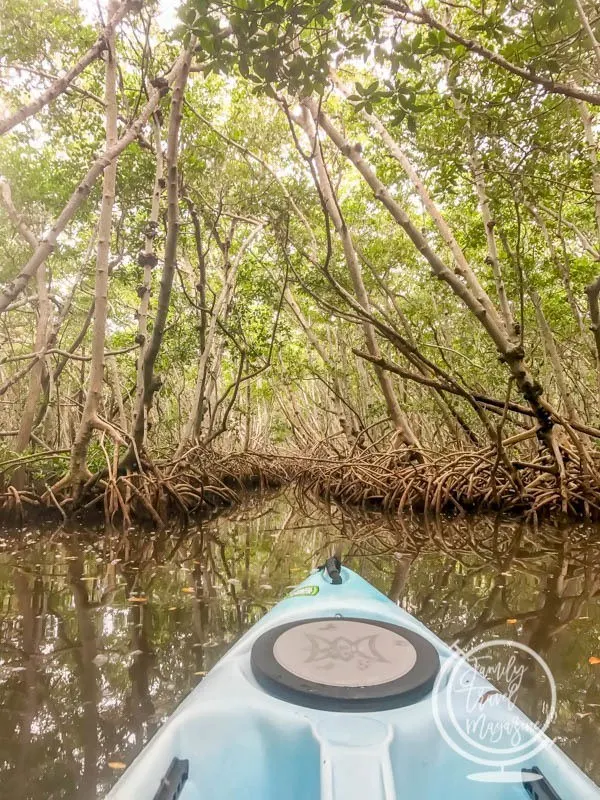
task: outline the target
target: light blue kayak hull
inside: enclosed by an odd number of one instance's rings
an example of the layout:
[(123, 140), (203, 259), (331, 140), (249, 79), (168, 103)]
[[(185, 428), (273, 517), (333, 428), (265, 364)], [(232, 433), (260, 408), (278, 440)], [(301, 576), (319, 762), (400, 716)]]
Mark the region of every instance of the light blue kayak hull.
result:
[[(333, 585), (325, 572), (315, 572), (240, 639), (174, 713), (134, 761), (108, 795), (109, 800), (152, 800), (174, 757), (189, 760), (189, 776), (179, 797), (183, 800), (383, 800), (430, 798), (450, 800), (526, 800), (529, 796), (522, 782), (480, 782), (468, 776), (494, 769), (463, 756), (440, 732), (440, 720), (444, 730), (453, 730), (446, 722), (450, 711), (459, 717), (468, 694), (453, 693), (450, 706), (439, 691), (434, 710), (434, 691), (410, 705), (383, 711), (341, 712), (304, 707), (270, 695), (256, 681), (249, 661), (254, 641), (271, 628), (296, 620), (327, 617), (357, 617), (391, 623), (419, 633), (437, 649), (442, 667), (454, 652), (417, 620), (397, 606), (354, 572), (342, 567), (342, 586)], [(537, 766), (561, 800), (600, 798), (600, 790), (552, 742), (532, 756), (510, 756), (506, 770), (514, 774)], [(494, 748), (514, 744), (511, 717), (524, 719), (518, 710), (505, 704), (486, 710), (488, 720), (496, 714), (507, 741), (496, 742)], [(491, 692), (492, 686), (478, 674), (475, 686), (482, 696)], [(477, 756), (457, 735), (458, 745)]]

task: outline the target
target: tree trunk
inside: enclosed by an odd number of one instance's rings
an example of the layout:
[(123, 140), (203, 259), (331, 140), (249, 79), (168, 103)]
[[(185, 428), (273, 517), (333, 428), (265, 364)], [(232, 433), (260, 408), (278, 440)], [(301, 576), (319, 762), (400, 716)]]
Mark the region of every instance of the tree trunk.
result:
[(506, 292), (494, 229), (497, 222), (492, 215), (485, 177), (485, 173), (481, 157), (477, 151), (476, 144), (468, 126), (469, 132), (470, 164), (475, 184), (480, 212), (485, 232), (488, 252), (486, 260), (491, 267), (502, 316), (508, 337), (513, 341), (518, 341), (518, 330), (516, 326)]
[[(102, 391), (104, 368), (104, 354), (108, 306), (109, 262), (112, 227), (112, 217), (116, 186), (117, 162), (115, 157), (104, 170), (102, 200), (98, 230), (98, 238), (94, 295), (95, 309), (92, 337), (90, 370), (85, 403), (79, 428), (72, 450), (71, 461), (71, 478), (76, 490), (87, 474), (86, 460), (94, 426), (97, 422), (99, 408)], [(107, 39), (107, 54), (105, 84), (105, 104), (106, 151), (110, 152), (117, 144), (117, 71), (115, 37), (113, 32)], [(109, 18), (114, 15), (116, 8), (116, 0), (109, 0)]]
[(49, 231), (40, 242), (36, 250), (17, 276), (0, 293), (0, 313), (4, 312), (13, 300), (21, 293), (40, 265), (55, 249), (60, 235), (85, 201), (98, 178), (139, 135), (142, 129), (157, 107), (163, 95), (167, 92), (172, 82), (180, 76), (183, 65), (183, 56), (180, 56), (164, 80), (150, 92), (148, 101), (137, 118), (120, 138), (107, 150), (93, 162), (88, 171), (73, 193)]
[(489, 298), (484, 302), (473, 294), (469, 288), (443, 261), (432, 249), (421, 231), (412, 221), (407, 213), (392, 196), (386, 187), (377, 177), (374, 170), (364, 159), (357, 148), (352, 147), (334, 126), (329, 118), (313, 99), (304, 99), (303, 104), (309, 108), (336, 147), (351, 161), (373, 191), (375, 197), (387, 208), (391, 215), (405, 231), (417, 249), (429, 264), (435, 276), (449, 285), (454, 293), (475, 316), (494, 343), (502, 359), (507, 365), (521, 393), (530, 405), (538, 422), (538, 435), (544, 441), (556, 460), (563, 463), (552, 438), (553, 421), (546, 402), (541, 400), (543, 390), (526, 365), (522, 348), (510, 341), (503, 326), (499, 326), (486, 310)]
[[(579, 102), (578, 106), (583, 125), (588, 155), (592, 172), (592, 185), (594, 197), (594, 208), (598, 240), (600, 245), (600, 165), (598, 159), (596, 141), (594, 135), (592, 118), (585, 103)], [(598, 356), (598, 369), (600, 373), (600, 311), (598, 301), (600, 290), (600, 275), (587, 288), (588, 304), (591, 322), (591, 326)]]
[[(589, 336), (586, 330), (583, 315), (578, 305), (573, 292), (569, 263), (566, 257), (566, 251), (564, 261), (559, 257), (544, 219), (539, 213), (536, 207), (526, 203), (525, 206), (530, 212), (539, 228), (547, 247), (552, 261), (555, 265), (558, 272), (561, 277), (566, 297), (574, 319), (580, 332), (583, 342), (589, 344)], [(592, 356), (596, 357), (592, 347), (591, 348)]]
[(591, 327), (594, 337), (598, 359), (600, 365), (600, 309), (599, 305), (600, 287), (600, 275), (586, 288), (591, 323)]
[(132, 422), (132, 434), (135, 444), (139, 451), (143, 444), (144, 432), (144, 421), (138, 424), (139, 413), (144, 413), (144, 395), (146, 360), (146, 351), (148, 343), (148, 315), (149, 311), (152, 280), (152, 270), (157, 265), (158, 261), (155, 251), (154, 241), (158, 231), (161, 197), (164, 186), (164, 162), (162, 148), (160, 123), (155, 116), (154, 122), (156, 161), (155, 175), (150, 214), (145, 231), (144, 247), (138, 258), (143, 270), (142, 284), (137, 288), (140, 299), (138, 311), (138, 327), (137, 340), (140, 346), (137, 363), (136, 384)]
[(143, 392), (136, 398), (136, 405), (134, 414), (133, 438), (139, 453), (145, 443), (146, 419), (159, 384), (153, 372), (165, 330), (176, 263), (179, 232), (179, 186), (178, 163), (179, 135), (182, 117), (183, 100), (195, 43), (193, 36), (183, 57), (181, 69), (174, 85), (170, 111), (166, 156), (167, 178), (167, 231), (163, 267), (156, 313), (152, 333), (144, 354)]
[(593, 129), (593, 120), (589, 111), (585, 103), (579, 101), (578, 106), (584, 130), (587, 152), (592, 174), (592, 185), (594, 197), (594, 209), (597, 232), (600, 243), (600, 167), (598, 159), (597, 147)]
[[(46, 368), (46, 364), (44, 358), (39, 358), (30, 372), (28, 391), (21, 418), (19, 430), (15, 442), (15, 451), (19, 453), (23, 452), (29, 444), (33, 428), (34, 421), (41, 392), (43, 375)], [(34, 352), (42, 353), (46, 345), (51, 312), (50, 301), (48, 293), (46, 262), (39, 267), (36, 278), (38, 293), (38, 312), (34, 348)], [(16, 489), (21, 491), (24, 487), (26, 472), (22, 466), (15, 474), (12, 482)]]
[(352, 422), (348, 417), (346, 408), (343, 403), (344, 395), (336, 364), (332, 364), (332, 360), (319, 340), (312, 330), (309, 322), (305, 317), (288, 286), (284, 291), (284, 299), (289, 306), (309, 341), (325, 365), (332, 369), (333, 400), (340, 425), (349, 445), (353, 444), (352, 427)]
[(263, 226), (259, 224), (245, 239), (232, 263), (226, 262), (224, 266), (224, 281), (220, 292), (214, 304), (205, 336), (204, 348), (200, 354), (197, 376), (190, 414), (183, 431), (177, 454), (181, 455), (189, 442), (200, 434), (205, 407), (205, 396), (208, 374), (208, 367), (215, 343), (218, 324), (222, 316), (227, 314), (233, 295), (237, 273), (244, 254), (258, 235), (263, 230)]
[(109, 355), (106, 361), (107, 375), (107, 379), (110, 386), (114, 402), (116, 406), (118, 423), (120, 429), (125, 432), (127, 429), (127, 421), (124, 408), (123, 396), (121, 386), (117, 362), (115, 355)]
[[(41, 355), (48, 346), (48, 331), (51, 315), (51, 305), (49, 295), (46, 263), (42, 262), (36, 273), (37, 289), (37, 319), (34, 343), (34, 353), (40, 354), (30, 371), (28, 391), (15, 444), (15, 452), (20, 453), (28, 446), (34, 425), (36, 411), (41, 393), (42, 381), (46, 367)], [(7, 182), (0, 179), (0, 202), (23, 238), (35, 250), (39, 243), (37, 238), (18, 213), (13, 203), (10, 188)], [(23, 488), (26, 471), (21, 467), (13, 477), (13, 485), (19, 490)]]
[[(356, 297), (360, 305), (366, 312), (370, 312), (370, 303), (356, 251), (350, 234), (336, 199), (322, 156), (318, 139), (314, 125), (316, 119), (305, 112), (300, 122), (313, 146), (318, 181), (326, 209), (341, 240), (346, 262)], [(386, 404), (387, 411), (398, 434), (399, 440), (415, 450), (420, 450), (420, 444), (398, 402), (390, 376), (375, 366), (377, 378)], [(369, 322), (362, 322), (368, 352), (375, 358), (381, 358), (374, 328)], [(307, 105), (308, 111), (314, 110)]]
[(536, 290), (530, 290), (531, 299), (533, 303), (544, 348), (550, 361), (555, 377), (559, 396), (563, 404), (566, 411), (566, 416), (569, 422), (578, 422), (578, 415), (571, 394), (568, 389), (566, 381), (566, 377), (551, 329), (544, 314), (540, 297)]
[[(475, 296), (484, 307), (497, 326), (502, 327), (502, 322), (493, 304), (485, 292), (446, 220), (432, 198), (422, 178), (398, 143), (393, 138), (379, 118), (363, 109), (360, 113), (365, 120), (377, 130), (390, 153), (400, 165), (416, 190), (426, 210), (436, 227), (442, 239), (452, 254), (457, 274), (464, 279), (467, 285)], [(348, 95), (347, 91), (340, 81), (336, 79), (336, 84), (343, 94)]]

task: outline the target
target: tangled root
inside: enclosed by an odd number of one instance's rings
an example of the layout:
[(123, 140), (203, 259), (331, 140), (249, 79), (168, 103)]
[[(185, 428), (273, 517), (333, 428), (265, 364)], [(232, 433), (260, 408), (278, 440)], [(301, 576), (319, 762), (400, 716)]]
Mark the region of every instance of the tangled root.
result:
[(0, 515), (8, 521), (22, 523), (25, 517), (33, 515), (46, 516), (60, 513), (65, 521), (68, 517), (81, 516), (102, 509), (107, 527), (127, 527), (134, 522), (150, 522), (154, 528), (162, 528), (175, 518), (186, 521), (193, 514), (239, 503), (241, 492), (246, 489), (263, 489), (280, 486), (289, 481), (289, 475), (282, 466), (272, 462), (271, 457), (243, 453), (221, 454), (214, 451), (195, 447), (177, 461), (149, 464), (144, 472), (128, 471), (124, 474), (107, 475), (90, 482), (84, 495), (75, 504), (68, 484), (60, 495), (48, 490), (39, 494), (31, 491), (18, 491), (9, 484), (0, 495)]
[(75, 503), (67, 486), (59, 496), (47, 491), (39, 495), (31, 491), (18, 491), (9, 484), (0, 495), (0, 515), (15, 523), (36, 512), (45, 515), (60, 512), (64, 519), (102, 508), (106, 526), (113, 527), (149, 522), (154, 528), (162, 528), (175, 519), (187, 521), (191, 515), (239, 503), (243, 491), (279, 487), (293, 483), (304, 493), (344, 504), (400, 512), (407, 510), (435, 515), (495, 511), (517, 514), (534, 521), (553, 516), (600, 520), (600, 483), (597, 478), (597, 463), (584, 468), (572, 452), (564, 460), (564, 468), (560, 473), (542, 456), (530, 461), (511, 461), (499, 458), (490, 450), (442, 454), (425, 452), (423, 461), (412, 459), (409, 452), (397, 451), (331, 457), (318, 453), (222, 453), (196, 446), (176, 460), (145, 464), (145, 471), (103, 476), (88, 484), (86, 494)]
[(572, 518), (600, 519), (600, 485), (581, 470), (575, 460), (569, 461), (566, 475), (558, 477), (553, 468), (544, 463), (500, 462), (484, 451), (436, 455), (436, 459), (422, 462), (394, 460), (388, 454), (372, 458), (356, 458), (346, 461), (327, 459), (300, 459), (291, 457), (295, 481), (302, 490), (344, 504), (398, 511), (409, 510), (434, 514), (497, 511), (520, 514), (535, 519), (559, 514)]

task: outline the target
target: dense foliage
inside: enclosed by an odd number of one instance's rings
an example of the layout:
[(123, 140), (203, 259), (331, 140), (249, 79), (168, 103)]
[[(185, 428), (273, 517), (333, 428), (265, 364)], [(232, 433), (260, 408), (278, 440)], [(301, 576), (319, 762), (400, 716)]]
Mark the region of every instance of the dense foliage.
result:
[(146, 468), (151, 461), (180, 458), (198, 443), (228, 450), (311, 449), (325, 440), (327, 454), (345, 458), (400, 446), (410, 462), (434, 462), (435, 453), (485, 448), (516, 482), (522, 465), (539, 460), (541, 476), (554, 475), (566, 508), (569, 470), (597, 483), (598, 391), (600, 384), (600, 169), (597, 152), (600, 69), (600, 18), (589, 0), (466, 3), (338, 0), (190, 0), (175, 11), (149, 3), (111, 0), (101, 12), (66, 0), (5, 0), (2, 7), (0, 161), (0, 282), (0, 458), (6, 487), (77, 496), (94, 475)]

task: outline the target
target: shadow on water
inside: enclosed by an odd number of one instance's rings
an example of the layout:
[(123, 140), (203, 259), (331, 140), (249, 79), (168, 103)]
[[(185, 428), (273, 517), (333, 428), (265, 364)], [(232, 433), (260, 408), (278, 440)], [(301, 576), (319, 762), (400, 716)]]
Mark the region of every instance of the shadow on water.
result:
[[(185, 530), (158, 534), (132, 530), (124, 537), (83, 530), (71, 533), (34, 530), (4, 535), (0, 549), (0, 796), (19, 800), (46, 798), (100, 798), (166, 717), (244, 630), (259, 618), (310, 570), (333, 552), (449, 642), (465, 648), (495, 637), (516, 639), (531, 646), (547, 660), (557, 682), (559, 706), (551, 734), (588, 774), (600, 781), (597, 747), (600, 719), (600, 653), (600, 528), (581, 524), (531, 529), (512, 519), (481, 518), (428, 521), (421, 518), (394, 519), (302, 501), (290, 493), (248, 497), (244, 505)], [(534, 707), (537, 687), (531, 687)]]

